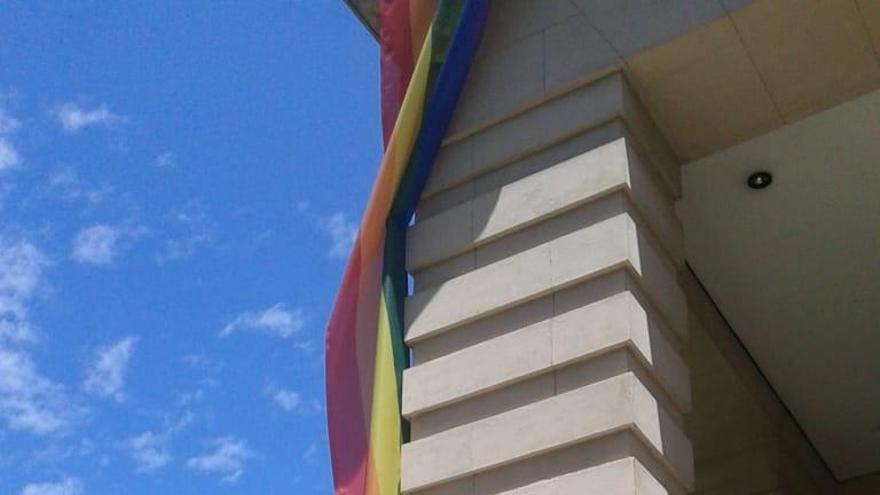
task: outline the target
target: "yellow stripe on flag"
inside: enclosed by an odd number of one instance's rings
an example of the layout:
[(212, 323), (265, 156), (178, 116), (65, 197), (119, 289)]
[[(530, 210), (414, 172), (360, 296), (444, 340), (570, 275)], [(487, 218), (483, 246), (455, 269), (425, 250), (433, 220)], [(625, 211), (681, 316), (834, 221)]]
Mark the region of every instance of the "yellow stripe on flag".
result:
[(368, 483), (368, 487), (378, 487), (378, 495), (394, 495), (399, 494), (401, 426), (400, 411), (398, 402), (397, 387), (392, 348), (390, 327), (384, 293), (380, 300), (380, 305), (374, 380), (374, 392), (370, 430), (370, 455), (377, 479)]
[[(395, 495), (399, 494), (400, 468), (400, 450), (402, 438), (400, 411), (390, 326), (384, 292), (380, 290), (375, 363), (370, 423), (370, 451), (366, 485), (368, 495)], [(431, 28), (429, 29), (398, 116), (388, 147), (392, 161), (388, 165), (388, 184), (392, 184), (395, 193), (403, 175), (420, 129), (426, 94), (432, 44)], [(383, 223), (387, 216), (394, 194), (383, 195), (389, 200), (387, 205), (369, 205), (380, 209)], [(379, 493), (370, 493), (377, 488)], [(385, 231), (383, 224), (381, 232)]]
[(380, 171), (366, 208), (359, 233), (362, 237), (362, 258), (369, 261), (379, 254), (378, 250), (385, 234), (384, 225), (396, 192), (407, 165), (420, 129), (426, 96), (432, 46), (432, 27), (428, 32), (410, 82), (388, 144)]

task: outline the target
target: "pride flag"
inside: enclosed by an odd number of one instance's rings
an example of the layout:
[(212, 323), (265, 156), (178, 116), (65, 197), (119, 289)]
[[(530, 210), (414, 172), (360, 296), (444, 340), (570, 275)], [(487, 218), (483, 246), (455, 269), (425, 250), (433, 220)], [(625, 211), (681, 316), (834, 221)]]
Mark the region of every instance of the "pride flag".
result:
[(380, 7), (382, 110), (385, 150), (327, 327), (325, 352), (327, 416), (336, 495), (393, 495), (399, 493), (401, 444), (408, 439), (407, 424), (401, 416), (402, 371), (409, 365), (409, 354), (403, 340), (403, 306), (407, 291), (407, 275), (405, 271), (406, 231), (447, 127), (478, 44), (488, 13), (488, 0), (378, 0)]

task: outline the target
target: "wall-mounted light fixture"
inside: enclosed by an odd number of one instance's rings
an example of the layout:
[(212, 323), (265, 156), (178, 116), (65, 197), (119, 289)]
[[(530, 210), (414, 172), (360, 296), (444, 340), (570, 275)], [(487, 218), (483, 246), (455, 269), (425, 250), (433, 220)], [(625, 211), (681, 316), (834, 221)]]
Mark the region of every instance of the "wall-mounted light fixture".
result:
[(753, 172), (748, 178), (747, 181), (748, 188), (759, 190), (767, 187), (771, 184), (773, 180), (773, 176), (769, 172), (763, 171)]

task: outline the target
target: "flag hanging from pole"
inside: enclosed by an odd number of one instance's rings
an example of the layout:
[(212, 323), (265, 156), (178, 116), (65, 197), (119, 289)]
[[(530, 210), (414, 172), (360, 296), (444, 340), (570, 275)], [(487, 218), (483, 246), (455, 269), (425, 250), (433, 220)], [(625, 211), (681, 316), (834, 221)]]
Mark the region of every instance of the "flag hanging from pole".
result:
[(410, 361), (403, 334), (403, 304), (408, 291), (405, 267), (406, 231), (441, 143), (477, 47), (488, 13), (488, 0), (379, 0), (380, 20), (382, 121), (385, 150), (326, 329), (325, 358), (327, 415), (335, 495), (395, 495), (399, 493), (401, 444), (409, 439), (407, 425), (401, 414), (402, 373)]

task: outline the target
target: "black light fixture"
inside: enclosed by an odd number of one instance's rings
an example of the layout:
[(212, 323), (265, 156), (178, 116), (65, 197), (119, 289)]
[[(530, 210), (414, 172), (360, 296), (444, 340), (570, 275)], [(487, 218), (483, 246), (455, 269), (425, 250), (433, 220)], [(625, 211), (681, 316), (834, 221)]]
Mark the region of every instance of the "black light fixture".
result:
[(771, 184), (773, 180), (773, 176), (769, 172), (763, 171), (753, 172), (748, 178), (747, 181), (748, 188), (759, 190), (767, 187)]

